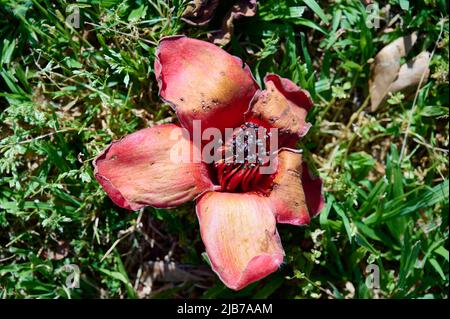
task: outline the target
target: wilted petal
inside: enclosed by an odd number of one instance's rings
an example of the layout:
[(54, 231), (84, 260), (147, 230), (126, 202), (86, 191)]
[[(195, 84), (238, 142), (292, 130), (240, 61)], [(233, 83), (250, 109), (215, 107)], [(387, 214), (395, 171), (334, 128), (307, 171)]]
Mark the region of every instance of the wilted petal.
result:
[(310, 219), (301, 178), (302, 174), (302, 156), (300, 153), (288, 150), (281, 150), (278, 155), (278, 169), (273, 181), (273, 187), (269, 197), (269, 199), (274, 209), (275, 215), (276, 213), (277, 222), (282, 223), (287, 223), (295, 225), (309, 224)]
[(241, 60), (229, 54), (211, 43), (185, 37), (176, 36), (165, 38), (159, 42), (155, 64), (155, 72), (160, 90), (160, 96), (169, 103), (176, 111), (179, 119), (183, 126), (192, 131), (192, 120), (201, 120), (202, 128), (213, 127), (220, 129), (227, 127), (234, 128), (243, 123), (244, 113), (248, 109), (249, 103), (257, 90), (258, 86), (252, 76), (248, 66), (244, 65)]
[(319, 178), (314, 179), (308, 170), (305, 163), (302, 164), (302, 157), (301, 153), (287, 149), (282, 149), (278, 155), (278, 170), (273, 181), (273, 188), (269, 196), (269, 199), (276, 215), (278, 223), (287, 223), (297, 225), (309, 224), (311, 217), (319, 213), (323, 206), (323, 199), (321, 191), (321, 182)]
[(278, 128), (281, 140), (279, 144), (286, 146), (293, 146), (299, 138), (303, 137), (308, 131), (311, 125), (305, 121), (308, 112), (312, 106), (312, 102), (308, 92), (300, 88), (291, 81), (274, 74), (270, 74), (265, 77), (265, 81), (266, 89), (258, 94), (252, 102), (251, 108), (246, 115), (246, 119), (252, 121), (262, 124), (268, 127)]
[(276, 227), (275, 218), (268, 203), (266, 198), (255, 194), (245, 193), (230, 193), (210, 192), (203, 195), (197, 203), (197, 215), (199, 219), (201, 234), (204, 243), (214, 271), (218, 274), (221, 279), (229, 288), (237, 290), (242, 288), (253, 282), (258, 280), (277, 270), (283, 260), (284, 254)]
[(114, 142), (94, 160), (95, 177), (115, 203), (123, 208), (136, 210), (147, 205), (162, 208), (176, 206), (193, 199), (203, 191), (215, 189), (209, 177), (207, 166), (203, 163), (191, 163), (192, 155), (196, 150), (189, 139), (183, 133), (183, 129), (176, 125), (167, 124), (141, 130), (126, 136), (120, 140)]
[(187, 6), (185, 10), (182, 15), (182, 20), (190, 24), (195, 25), (203, 25), (208, 23), (213, 17), (213, 15), (219, 3), (219, 0), (192, 0)]
[(235, 3), (227, 14), (224, 18), (222, 25), (221, 30), (215, 31), (208, 35), (208, 38), (214, 43), (220, 45), (224, 45), (228, 43), (231, 39), (232, 34), (234, 29), (234, 22), (239, 19), (243, 17), (251, 17), (256, 14), (257, 2), (256, 0), (240, 0)]

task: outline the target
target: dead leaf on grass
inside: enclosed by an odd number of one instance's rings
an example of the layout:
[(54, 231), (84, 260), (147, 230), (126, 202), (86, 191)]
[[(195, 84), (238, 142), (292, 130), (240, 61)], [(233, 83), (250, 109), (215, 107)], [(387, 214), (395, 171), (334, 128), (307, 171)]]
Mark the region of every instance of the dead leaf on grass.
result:
[(219, 0), (192, 0), (188, 5), (182, 15), (182, 20), (192, 25), (204, 25), (208, 23), (212, 18), (217, 7), (219, 3)]
[(425, 51), (401, 66), (401, 59), (406, 56), (417, 41), (417, 33), (413, 33), (397, 39), (383, 48), (376, 56), (373, 64), (371, 68), (371, 76), (369, 82), (369, 87), (371, 98), (371, 112), (376, 111), (379, 106), (385, 102), (389, 93), (395, 93), (401, 91), (410, 91), (415, 89), (419, 84), (423, 76), (423, 85), (427, 81), (429, 73), (429, 66), (430, 54)]
[[(245, 17), (250, 17), (255, 15), (257, 6), (257, 0), (237, 0), (225, 16), (220, 29), (212, 31), (208, 34), (208, 39), (212, 42), (218, 45), (225, 45), (230, 41), (233, 32), (235, 20)], [(221, 0), (193, 0), (188, 5), (182, 15), (182, 20), (192, 25), (202, 26), (207, 24), (214, 18), (214, 14)]]
[(228, 43), (231, 39), (233, 33), (235, 20), (237, 20), (243, 17), (251, 17), (256, 14), (257, 2), (256, 0), (242, 0), (235, 3), (223, 20), (222, 26), (220, 30), (214, 31), (208, 34), (208, 39), (215, 44), (220, 45), (224, 45)]

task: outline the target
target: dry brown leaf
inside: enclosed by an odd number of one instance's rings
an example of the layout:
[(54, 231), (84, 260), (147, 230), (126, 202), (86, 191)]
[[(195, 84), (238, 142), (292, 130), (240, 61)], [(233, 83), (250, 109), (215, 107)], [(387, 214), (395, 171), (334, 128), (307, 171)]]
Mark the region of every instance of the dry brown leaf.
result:
[(232, 34), (234, 29), (234, 22), (239, 19), (243, 17), (250, 17), (256, 15), (257, 1), (255, 0), (240, 0), (232, 7), (225, 17), (222, 25), (221, 30), (214, 31), (208, 34), (208, 39), (215, 44), (220, 45), (224, 45), (228, 43), (231, 39)]
[(219, 4), (219, 0), (192, 0), (188, 5), (182, 15), (182, 20), (190, 24), (195, 25), (204, 25), (208, 23), (212, 19), (214, 12)]
[(68, 255), (69, 251), (69, 245), (67, 242), (63, 241), (57, 241), (57, 245), (55, 246), (51, 249), (42, 250), (40, 254), (39, 254), (42, 258), (52, 260), (59, 260), (63, 259)]
[(423, 79), (427, 79), (429, 71), (428, 67), (429, 61), (429, 52), (423, 52), (407, 63), (403, 65), (400, 64), (401, 58), (405, 57), (417, 41), (417, 33), (413, 33), (407, 36), (399, 38), (386, 46), (376, 55), (375, 60), (371, 68), (371, 76), (369, 82), (369, 87), (371, 98), (371, 111), (376, 111), (379, 105), (384, 102), (388, 93), (393, 93), (417, 87), (424, 72), (426, 73)]
[(430, 72), (429, 68), (430, 56), (430, 52), (424, 51), (410, 61), (402, 65), (400, 69), (398, 74), (398, 78), (391, 84), (390, 88), (390, 92), (407, 91), (411, 89), (415, 89), (419, 84), (422, 76), (423, 76), (425, 81), (428, 77)]
[(175, 263), (172, 261), (165, 261), (159, 260), (157, 261), (151, 261), (143, 265), (143, 269), (142, 273), (137, 280), (137, 285), (136, 289), (140, 298), (146, 298), (153, 294), (155, 294), (159, 291), (163, 291), (169, 287), (174, 287), (171, 285), (164, 285), (156, 290), (154, 290), (156, 281), (159, 285), (167, 283), (172, 284), (177, 284), (185, 282), (194, 282), (198, 284), (212, 279), (214, 275), (210, 268), (206, 266), (193, 266)]
[[(255, 15), (257, 6), (257, 0), (235, 0), (233, 5), (229, 11), (225, 16), (220, 30), (211, 31), (208, 35), (208, 39), (212, 42), (218, 45), (226, 45), (231, 39), (234, 27), (234, 21), (243, 17), (250, 17)], [(193, 0), (188, 5), (182, 15), (182, 20), (192, 25), (197, 25), (199, 26), (208, 24), (213, 18), (216, 10), (221, 0)]]

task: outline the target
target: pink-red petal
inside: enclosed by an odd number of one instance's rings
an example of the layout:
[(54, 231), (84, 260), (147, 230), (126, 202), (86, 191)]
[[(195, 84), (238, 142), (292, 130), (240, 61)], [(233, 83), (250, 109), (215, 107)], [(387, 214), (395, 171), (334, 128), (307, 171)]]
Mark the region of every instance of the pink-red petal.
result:
[(191, 161), (193, 152), (198, 151), (187, 137), (184, 130), (179, 126), (172, 124), (156, 126), (138, 131), (114, 142), (107, 148), (94, 160), (95, 176), (98, 181), (103, 187), (111, 199), (118, 205), (127, 209), (136, 210), (146, 206), (152, 206), (160, 208), (164, 208), (176, 206), (193, 199), (204, 191), (215, 189), (209, 177), (208, 167), (203, 163), (195, 163)]
[(312, 108), (312, 101), (308, 92), (300, 88), (291, 81), (274, 74), (269, 74), (264, 79), (266, 87), (264, 91), (258, 93), (253, 100), (250, 110), (246, 113), (246, 120), (250, 121), (263, 125), (267, 128), (279, 128), (279, 146), (293, 147), (297, 141), (307, 133), (311, 125), (306, 120), (307, 113)]
[(155, 64), (155, 74), (159, 84), (160, 96), (175, 109), (181, 124), (192, 132), (193, 120), (200, 120), (203, 129), (211, 126), (222, 130), (227, 127), (232, 128), (239, 126), (244, 120), (244, 114), (247, 110), (250, 102), (258, 88), (249, 68), (238, 58), (231, 55), (217, 46), (207, 42), (181, 36), (175, 36), (162, 39), (159, 44)]
[(299, 225), (309, 224), (311, 218), (320, 213), (324, 205), (324, 199), (322, 193), (322, 183), (320, 178), (313, 176), (308, 169), (306, 163), (302, 162), (302, 154), (297, 151), (289, 149), (281, 149), (277, 157), (278, 168), (272, 183), (272, 189), (268, 198), (272, 206), (278, 222)]
[(302, 154), (288, 149), (284, 149), (279, 152), (277, 157), (278, 163), (277, 172), (273, 180), (272, 189), (268, 198), (272, 206), (278, 222), (298, 225), (309, 224), (310, 218), (306, 201), (306, 197), (302, 183)]
[(284, 254), (276, 227), (276, 221), (266, 197), (255, 194), (249, 193), (232, 193), (210, 192), (202, 195), (196, 206), (200, 227), (201, 235), (213, 269), (228, 288), (239, 290), (277, 270), (283, 261)]
[(313, 217), (319, 214), (323, 208), (325, 203), (322, 188), (322, 180), (318, 177), (313, 175), (309, 170), (305, 161), (302, 165), (302, 182), (303, 188), (305, 195), (306, 202), (310, 216)]

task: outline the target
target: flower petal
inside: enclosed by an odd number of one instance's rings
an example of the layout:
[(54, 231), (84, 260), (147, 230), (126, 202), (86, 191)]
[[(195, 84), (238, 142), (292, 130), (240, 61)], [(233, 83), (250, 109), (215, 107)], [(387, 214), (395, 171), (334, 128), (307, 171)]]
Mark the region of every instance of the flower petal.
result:
[(302, 156), (300, 153), (283, 149), (278, 154), (278, 169), (273, 181), (273, 187), (269, 197), (269, 199), (272, 205), (277, 218), (277, 222), (282, 223), (287, 223), (295, 225), (309, 224), (310, 218), (306, 202), (305, 195), (301, 181), (302, 169)]
[(253, 101), (250, 109), (246, 116), (246, 120), (261, 124), (269, 128), (278, 128), (281, 141), (278, 144), (291, 147), (294, 146), (298, 139), (306, 135), (311, 125), (306, 122), (306, 116), (309, 110), (312, 106), (312, 102), (309, 93), (297, 86), (291, 81), (274, 74), (269, 74), (264, 78), (266, 89), (258, 94)]
[(273, 180), (273, 187), (269, 197), (272, 206), (277, 218), (277, 222), (298, 225), (309, 224), (311, 217), (317, 214), (323, 206), (323, 197), (321, 197), (321, 182), (319, 178), (313, 179), (308, 170), (306, 164), (302, 163), (302, 155), (294, 150), (286, 149), (282, 149), (278, 155), (278, 170)]
[(155, 72), (160, 91), (160, 96), (174, 108), (182, 125), (192, 131), (193, 120), (201, 120), (202, 128), (213, 127), (220, 129), (237, 127), (244, 122), (244, 114), (247, 110), (250, 102), (258, 88), (256, 81), (252, 77), (250, 70), (240, 59), (229, 54), (225, 51), (210, 43), (181, 36), (163, 38), (159, 43), (155, 65)]
[(284, 254), (276, 227), (275, 219), (266, 198), (255, 194), (247, 193), (232, 193), (210, 192), (203, 195), (197, 203), (197, 215), (199, 219), (201, 235), (213, 268), (225, 285), (232, 289), (238, 290), (253, 282), (258, 280), (277, 270), (283, 260)]
[(115, 203), (123, 208), (136, 210), (148, 205), (160, 208), (176, 206), (193, 199), (198, 195), (207, 190), (211, 190), (215, 188), (209, 177), (208, 168), (204, 163), (191, 163), (192, 153), (196, 150), (190, 140), (183, 134), (187, 132), (175, 124), (167, 124), (141, 130), (126, 136), (122, 139), (114, 142), (94, 160), (95, 177)]
[(319, 214), (323, 208), (325, 203), (322, 188), (322, 180), (318, 177), (313, 175), (309, 170), (306, 163), (302, 163), (302, 181), (303, 189), (305, 194), (306, 202), (309, 212), (310, 216), (313, 217)]

